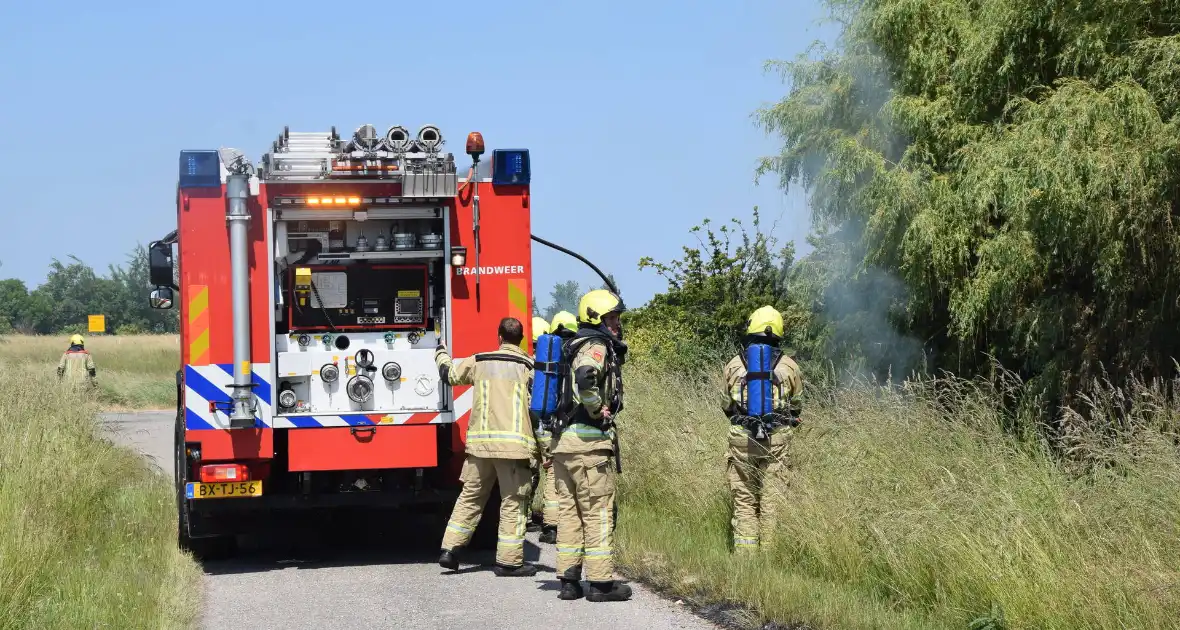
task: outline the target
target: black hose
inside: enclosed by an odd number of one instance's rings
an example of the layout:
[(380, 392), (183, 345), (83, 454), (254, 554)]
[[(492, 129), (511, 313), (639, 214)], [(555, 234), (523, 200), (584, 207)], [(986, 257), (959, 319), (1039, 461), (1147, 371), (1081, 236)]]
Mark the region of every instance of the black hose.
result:
[(618, 296), (619, 292), (615, 284), (600, 270), (592, 263), (584, 257), (570, 250), (543, 239), (535, 235), (531, 234), (531, 239), (543, 244), (554, 249), (574, 257), (588, 265), (603, 279), (605, 284)]

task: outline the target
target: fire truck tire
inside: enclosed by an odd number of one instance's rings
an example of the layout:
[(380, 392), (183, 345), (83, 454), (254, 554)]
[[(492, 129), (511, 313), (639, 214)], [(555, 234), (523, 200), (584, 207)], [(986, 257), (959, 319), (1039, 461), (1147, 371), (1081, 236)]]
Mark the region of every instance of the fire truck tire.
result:
[(185, 488), (191, 468), (188, 459), (184, 443), (184, 418), (182, 409), (178, 409), (174, 438), (175, 490), (177, 502), (177, 540), (178, 548), (192, 555), (199, 561), (215, 559), (231, 555), (236, 547), (236, 538), (232, 536), (210, 536), (192, 537), (193, 516), (190, 511), (188, 502), (185, 497)]

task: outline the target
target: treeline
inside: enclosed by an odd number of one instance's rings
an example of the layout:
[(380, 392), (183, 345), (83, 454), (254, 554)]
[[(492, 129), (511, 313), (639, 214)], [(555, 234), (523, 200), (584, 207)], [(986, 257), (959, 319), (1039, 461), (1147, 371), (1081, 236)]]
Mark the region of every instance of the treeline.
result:
[[(0, 279), (0, 334), (50, 334), (87, 332), (89, 315), (101, 314), (105, 316), (108, 334), (176, 333), (179, 329), (179, 309), (157, 310), (150, 308), (149, 297), (151, 290), (148, 253), (146, 247), (139, 245), (128, 256), (125, 265), (111, 265), (105, 275), (100, 275), (90, 266), (73, 256), (68, 257), (68, 264), (55, 259), (50, 266), (45, 282), (31, 289), (21, 279)], [(580, 285), (573, 280), (557, 283), (549, 292), (546, 307), (539, 307), (535, 295), (532, 304), (532, 313), (549, 320), (559, 311), (565, 310), (576, 314), (579, 299), (585, 292), (604, 285)], [(614, 275), (608, 274), (610, 281), (615, 282)]]
[[(548, 304), (545, 308), (539, 308), (535, 294), (532, 301), (532, 311), (534, 316), (539, 316), (549, 321), (560, 311), (566, 311), (577, 316), (579, 299), (588, 291), (600, 288), (608, 288), (606, 284), (581, 286), (575, 281), (571, 280), (557, 283), (550, 292)], [(607, 273), (607, 278), (617, 286), (617, 282), (613, 274)]]
[(1177, 196), (1180, 191), (1180, 25), (1173, 19), (1174, 3), (955, 2), (951, 0), (831, 0), (827, 5), (843, 32), (834, 47), (817, 46), (797, 59), (770, 64), (791, 84), (786, 98), (757, 112), (759, 123), (782, 140), (781, 152), (763, 159), (758, 174), (776, 176), (782, 189), (800, 187), (809, 194), (813, 252), (799, 260), (757, 230), (705, 224), (695, 230), (700, 240), (675, 262), (641, 261), (668, 279), (669, 290), (630, 318), (635, 338), (669, 360), (693, 362), (737, 341), (737, 328), (751, 308), (766, 301), (786, 312), (790, 341), (799, 355), (832, 374), (848, 367), (883, 380), (917, 371), (988, 377), (1000, 365), (1019, 378), (1023, 400), (1047, 423), (1097, 381), (1125, 384), (1130, 380), (1173, 377), (1180, 352), (1180, 232)]
[(111, 265), (105, 276), (97, 274), (93, 268), (71, 255), (67, 264), (55, 259), (44, 282), (31, 290), (23, 281), (16, 279), (0, 279), (0, 334), (56, 334), (88, 331), (88, 315), (105, 315), (106, 333), (121, 334), (168, 333), (178, 332), (178, 309), (156, 310), (150, 308), (149, 297), (151, 290), (147, 248), (138, 245), (127, 257), (126, 265)]

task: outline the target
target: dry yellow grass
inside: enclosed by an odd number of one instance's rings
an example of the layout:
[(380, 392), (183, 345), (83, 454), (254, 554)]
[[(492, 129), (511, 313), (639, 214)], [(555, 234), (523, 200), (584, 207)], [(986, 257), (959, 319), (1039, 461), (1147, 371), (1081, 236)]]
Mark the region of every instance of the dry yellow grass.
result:
[[(0, 370), (0, 444), (0, 628), (140, 628), (152, 630), (193, 627), (197, 622), (201, 572), (176, 546), (175, 497), (170, 479), (154, 470), (141, 457), (100, 437), (94, 417), (100, 408), (95, 402), (54, 386), (54, 361), (20, 362), (7, 353)], [(15, 347), (8, 341), (0, 352)], [(33, 346), (18, 343), (23, 351)]]
[[(176, 404), (175, 387), (175, 373), (179, 368), (179, 335), (153, 335), (119, 336), (85, 335), (86, 346), (94, 358), (97, 368), (98, 400), (107, 410), (140, 409), (174, 409)], [(27, 362), (37, 365), (55, 366), (68, 345), (68, 335), (52, 336), (15, 336), (0, 336), (0, 363)]]
[(780, 524), (779, 545), (756, 559), (743, 560), (729, 554), (729, 499), (725, 481), (726, 421), (717, 409), (718, 381), (687, 380), (637, 365), (627, 373), (628, 408), (621, 417), (624, 454), (619, 529), (622, 565), (633, 575), (700, 602), (732, 601), (757, 610), (763, 619), (822, 628), (1055, 628), (1180, 628), (1180, 460), (1171, 437), (1145, 431), (1130, 450), (1107, 453), (1118, 466), (1085, 478), (1072, 478), (1036, 446), (1020, 445), (1002, 432), (1000, 408), (989, 391), (950, 383), (935, 396), (932, 387), (915, 387), (907, 395), (865, 387), (846, 389), (827, 399), (813, 396), (805, 412), (808, 427), (795, 437), (791, 485), (775, 483), (771, 491), (785, 494), (789, 507)]
[[(729, 554), (729, 505), (724, 473), (726, 423), (717, 410), (717, 381), (673, 377), (639, 359), (626, 372), (628, 405), (621, 418), (625, 471), (620, 479), (619, 563), (629, 574), (701, 604), (731, 602), (754, 610), (757, 620), (824, 628), (969, 628), (977, 630), (1016, 628), (1180, 628), (1180, 524), (1180, 462), (1171, 436), (1149, 431), (1139, 435), (1133, 448), (1102, 453), (1110, 467), (1084, 478), (1071, 477), (1037, 446), (1015, 442), (1000, 429), (1003, 418), (992, 391), (947, 382), (936, 397), (932, 388), (917, 385), (904, 394), (865, 387), (846, 388), (830, 396), (811, 396), (806, 410), (807, 428), (797, 435), (792, 454), (795, 470), (790, 486), (775, 485), (791, 506), (782, 519), (779, 545), (758, 557), (742, 559)], [(104, 383), (104, 401), (171, 407), (177, 354), (176, 337), (95, 338), (90, 340)], [(65, 340), (0, 338), (0, 368), (16, 359), (33, 359), (51, 374)], [(141, 505), (157, 521), (136, 526), (172, 536), (172, 507), (163, 487)], [(1172, 417), (1180, 417), (1174, 403), (1137, 392), (1140, 408), (1171, 409)]]

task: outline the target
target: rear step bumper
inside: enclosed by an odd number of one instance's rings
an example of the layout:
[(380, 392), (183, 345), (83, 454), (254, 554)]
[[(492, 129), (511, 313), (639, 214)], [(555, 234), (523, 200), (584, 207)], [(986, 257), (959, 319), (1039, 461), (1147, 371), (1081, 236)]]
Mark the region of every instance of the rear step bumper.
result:
[(294, 472), (368, 469), (418, 468), (432, 468), (438, 465), (438, 430), (435, 424), (412, 426), (382, 426), (294, 429), (287, 430), (288, 450), (288, 470)]

